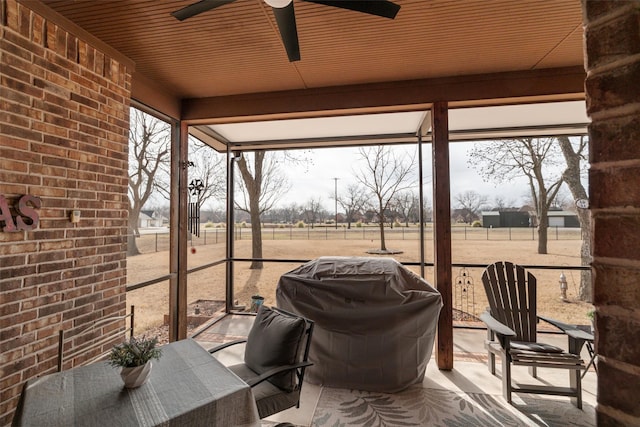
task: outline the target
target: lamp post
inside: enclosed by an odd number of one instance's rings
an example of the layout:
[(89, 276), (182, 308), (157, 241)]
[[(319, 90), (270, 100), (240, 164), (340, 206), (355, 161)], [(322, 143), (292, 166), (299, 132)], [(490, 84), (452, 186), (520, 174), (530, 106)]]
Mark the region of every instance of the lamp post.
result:
[(337, 182), (339, 178), (335, 177), (333, 179), (335, 184), (334, 191), (335, 212), (335, 229), (339, 228), (338, 227), (338, 223), (337, 204)]

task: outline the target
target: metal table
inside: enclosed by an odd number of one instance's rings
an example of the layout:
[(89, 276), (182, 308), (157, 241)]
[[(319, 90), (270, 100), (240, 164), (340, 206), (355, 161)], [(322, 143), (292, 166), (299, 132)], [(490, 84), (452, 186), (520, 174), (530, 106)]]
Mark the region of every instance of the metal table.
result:
[(259, 417), (251, 388), (194, 341), (189, 339), (171, 343), (162, 347), (162, 358), (154, 362), (150, 379), (141, 387), (134, 389), (124, 388), (118, 369), (110, 366), (104, 361), (30, 380), (25, 385), (13, 421), (14, 426), (192, 426), (260, 426)]

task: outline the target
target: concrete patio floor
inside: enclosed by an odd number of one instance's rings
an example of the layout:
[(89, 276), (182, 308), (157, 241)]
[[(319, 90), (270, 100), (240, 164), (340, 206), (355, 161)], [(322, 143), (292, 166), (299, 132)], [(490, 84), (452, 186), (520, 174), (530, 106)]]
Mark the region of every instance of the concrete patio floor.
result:
[[(470, 329), (454, 328), (454, 369), (450, 371), (439, 370), (434, 357), (429, 361), (422, 386), (426, 388), (442, 389), (467, 393), (484, 393), (502, 399), (501, 370), (499, 360), (497, 364), (497, 376), (490, 375), (486, 363), (486, 352), (482, 346), (487, 332), (482, 329)], [(196, 334), (194, 339), (207, 349), (223, 342), (246, 337), (255, 317), (248, 315), (229, 315)], [(300, 408), (292, 408), (269, 417), (267, 420), (278, 422), (287, 422), (300, 426), (312, 426), (313, 416), (323, 387), (305, 382), (303, 387)], [(568, 371), (557, 369), (539, 369), (538, 380), (531, 378), (525, 367), (513, 367), (514, 381), (541, 385), (548, 384), (564, 386), (568, 385)], [(596, 404), (597, 376), (592, 366), (582, 380), (582, 396), (585, 407), (595, 408)], [(227, 349), (217, 357), (225, 364), (237, 363), (241, 360), (244, 347), (240, 345), (233, 350)], [(540, 341), (555, 345), (567, 349), (567, 339), (564, 334), (544, 334), (540, 337)], [(521, 395), (530, 398), (551, 399), (571, 405), (569, 398), (560, 396)], [(590, 357), (585, 347), (582, 357), (586, 364)], [(559, 425), (543, 421), (532, 425)], [(513, 394), (514, 403), (519, 399), (519, 395)], [(596, 425), (595, 418), (592, 425)]]

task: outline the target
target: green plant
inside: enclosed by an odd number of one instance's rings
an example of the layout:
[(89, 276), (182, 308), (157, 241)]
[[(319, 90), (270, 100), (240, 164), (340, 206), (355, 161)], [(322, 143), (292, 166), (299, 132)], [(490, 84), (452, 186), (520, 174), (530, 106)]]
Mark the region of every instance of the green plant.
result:
[(592, 309), (587, 312), (586, 315), (591, 321), (593, 321), (595, 316), (595, 310)]
[(471, 226), (474, 227), (482, 227), (482, 223), (480, 221), (476, 220), (475, 222), (474, 220)]
[(108, 362), (111, 366), (118, 367), (133, 367), (143, 365), (153, 359), (159, 359), (161, 355), (161, 349), (156, 347), (159, 339), (155, 337), (148, 339), (144, 336), (140, 338), (131, 337), (130, 340), (118, 345), (114, 346), (111, 351), (108, 358)]

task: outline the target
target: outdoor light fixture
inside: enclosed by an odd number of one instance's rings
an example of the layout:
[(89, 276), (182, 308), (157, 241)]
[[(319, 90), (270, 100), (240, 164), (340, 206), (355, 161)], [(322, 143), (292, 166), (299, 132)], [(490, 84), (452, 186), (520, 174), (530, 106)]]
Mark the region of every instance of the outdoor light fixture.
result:
[(70, 214), (70, 222), (76, 224), (80, 222), (81, 215), (81, 211), (79, 210), (72, 210)]
[(292, 1), (293, 0), (264, 0), (266, 4), (274, 8), (283, 8), (288, 6)]

